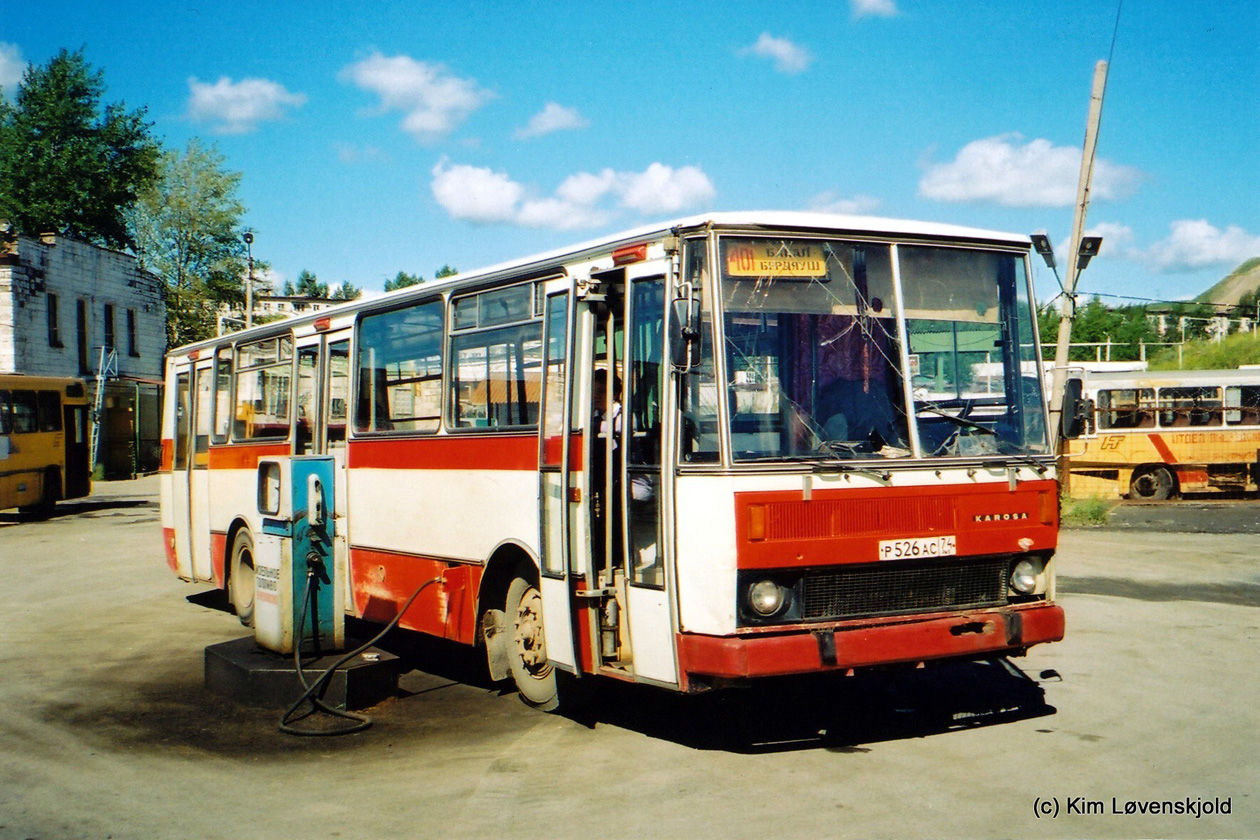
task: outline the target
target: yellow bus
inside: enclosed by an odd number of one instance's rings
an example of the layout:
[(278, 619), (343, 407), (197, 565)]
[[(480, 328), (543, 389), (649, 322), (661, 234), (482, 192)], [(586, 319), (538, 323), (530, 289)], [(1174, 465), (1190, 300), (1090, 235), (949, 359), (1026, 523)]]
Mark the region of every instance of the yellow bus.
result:
[(72, 378), (28, 376), (19, 374), (0, 374), (0, 510), (18, 507), (25, 513), (50, 515), (57, 501), (88, 496), (90, 489), (89, 440), (88, 436), (89, 402), (84, 381)]
[(1120, 495), (1143, 500), (1165, 500), (1187, 492), (1253, 491), (1260, 485), (1260, 370), (1188, 371), (1085, 372), (1069, 375), (1080, 380), (1087, 407), (1084, 434), (1070, 443), (1070, 494), (1077, 498)]

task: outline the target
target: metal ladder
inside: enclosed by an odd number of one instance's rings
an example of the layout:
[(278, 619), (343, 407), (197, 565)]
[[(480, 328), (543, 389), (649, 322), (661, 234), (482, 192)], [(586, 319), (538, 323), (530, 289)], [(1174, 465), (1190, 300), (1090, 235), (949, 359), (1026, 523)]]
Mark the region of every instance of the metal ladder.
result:
[(93, 402), (89, 457), (89, 464), (94, 468), (97, 463), (98, 450), (101, 433), (105, 384), (107, 380), (118, 376), (118, 359), (116, 350), (112, 347), (101, 345), (96, 378), (96, 390)]

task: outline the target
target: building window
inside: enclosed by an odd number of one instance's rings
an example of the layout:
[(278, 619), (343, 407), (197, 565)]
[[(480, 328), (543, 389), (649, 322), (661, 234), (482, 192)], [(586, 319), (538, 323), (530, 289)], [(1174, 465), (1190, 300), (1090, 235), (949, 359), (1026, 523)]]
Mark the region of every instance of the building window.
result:
[(91, 374), (90, 350), (88, 328), (88, 303), (86, 299), (81, 298), (76, 301), (76, 313), (77, 345), (79, 364), (79, 373), (82, 375)]
[(107, 348), (112, 351), (116, 348), (115, 319), (115, 308), (113, 304), (104, 304), (104, 343)]
[(132, 357), (140, 357), (137, 341), (136, 322), (136, 313), (134, 309), (127, 309), (127, 322), (128, 354)]
[(50, 347), (57, 348), (61, 348), (64, 346), (60, 339), (59, 330), (59, 305), (58, 296), (54, 293), (47, 293), (47, 317), (48, 343)]

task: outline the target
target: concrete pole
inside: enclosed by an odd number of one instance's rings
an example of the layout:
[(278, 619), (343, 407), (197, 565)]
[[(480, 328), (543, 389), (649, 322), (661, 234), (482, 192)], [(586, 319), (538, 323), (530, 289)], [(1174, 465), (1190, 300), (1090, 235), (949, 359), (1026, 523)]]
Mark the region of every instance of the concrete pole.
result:
[(1069, 245), (1069, 265), (1057, 341), (1051, 395), (1052, 440), (1061, 447), (1060, 434), (1062, 401), (1066, 383), (1072, 325), (1076, 314), (1075, 291), (1079, 275), (1078, 264), (1080, 243), (1084, 232), (1108, 66), (1106, 61), (1098, 61), (1095, 67), (1078, 187), (1072, 235)]

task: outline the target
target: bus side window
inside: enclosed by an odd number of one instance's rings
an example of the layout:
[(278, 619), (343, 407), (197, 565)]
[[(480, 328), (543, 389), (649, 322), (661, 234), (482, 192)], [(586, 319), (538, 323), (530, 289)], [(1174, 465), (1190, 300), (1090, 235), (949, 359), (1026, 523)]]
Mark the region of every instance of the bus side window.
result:
[(9, 391), (5, 390), (0, 390), (0, 435), (7, 435), (12, 433), (11, 406), (11, 396)]
[(346, 439), (350, 380), (349, 340), (330, 343), (328, 351), (328, 388), (326, 398), (328, 402), (327, 415), (327, 442), (330, 447), (344, 447)]
[(62, 428), (61, 405), (60, 394), (56, 391), (40, 391), (37, 398), (38, 402), (38, 424), (40, 432), (60, 432)]
[(38, 431), (36, 391), (14, 390), (11, 397), (12, 432), (16, 434), (32, 433)]

